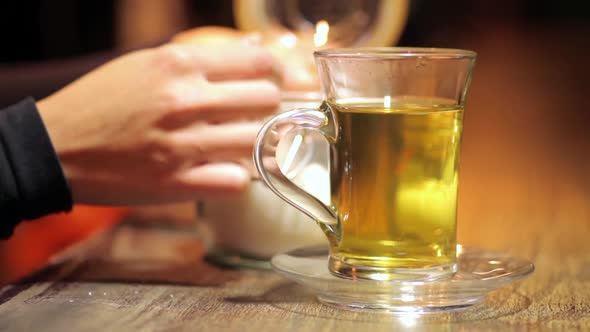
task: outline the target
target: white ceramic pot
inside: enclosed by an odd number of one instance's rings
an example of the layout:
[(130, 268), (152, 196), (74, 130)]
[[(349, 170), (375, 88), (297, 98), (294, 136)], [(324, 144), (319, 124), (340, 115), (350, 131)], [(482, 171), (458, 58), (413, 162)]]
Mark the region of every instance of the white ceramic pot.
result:
[[(275, 195), (261, 180), (255, 179), (243, 193), (220, 199), (201, 201), (199, 205), (199, 215), (213, 238), (212, 246), (248, 257), (267, 259), (278, 253), (304, 246), (328, 243), (316, 222)], [(328, 163), (329, 154), (327, 145), (321, 137), (307, 137), (304, 153), (299, 153), (307, 166), (297, 171), (290, 177), (292, 181), (324, 202), (329, 204), (330, 198)], [(281, 111), (297, 108), (308, 108), (320, 106), (317, 94), (289, 95), (281, 105)], [(288, 154), (289, 143), (281, 153)]]

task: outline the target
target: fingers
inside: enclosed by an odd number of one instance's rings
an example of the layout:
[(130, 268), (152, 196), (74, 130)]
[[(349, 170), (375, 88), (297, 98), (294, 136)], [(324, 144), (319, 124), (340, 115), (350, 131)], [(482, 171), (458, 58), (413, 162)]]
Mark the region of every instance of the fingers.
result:
[(269, 52), (260, 47), (250, 46), (240, 47), (239, 51), (234, 48), (222, 47), (216, 49), (212, 49), (208, 52), (207, 56), (203, 58), (205, 75), (209, 81), (214, 82), (229, 80), (258, 79), (263, 78), (270, 79), (276, 82), (282, 82), (282, 66), (275, 60)]
[(182, 172), (178, 175), (178, 179), (184, 188), (180, 190), (190, 191), (192, 190), (209, 194), (232, 192), (237, 192), (242, 190), (247, 186), (250, 181), (250, 175), (247, 170), (239, 165), (231, 163), (218, 163), (214, 164), (208, 164), (196, 166)]
[(204, 74), (209, 81), (256, 79), (274, 77), (281, 77), (282, 73), (281, 67), (268, 51), (261, 47), (242, 42), (236, 42), (227, 44), (207, 46), (170, 44), (162, 47), (164, 62), (172, 62), (177, 67), (182, 69), (187, 72), (198, 72)]
[(277, 111), (280, 101), (280, 93), (276, 85), (269, 82), (261, 80), (262, 81), (231, 81), (221, 82), (214, 84), (215, 94), (221, 98), (213, 98), (211, 107), (220, 111), (214, 112), (205, 112), (204, 116), (212, 122), (223, 121), (230, 119), (235, 119), (236, 113), (241, 114), (247, 118), (258, 118), (269, 115)]
[(171, 134), (171, 139), (180, 146), (185, 146), (192, 147), (186, 151), (198, 151), (208, 159), (206, 160), (233, 159), (239, 157), (248, 157), (251, 155), (254, 143), (261, 126), (261, 122), (241, 122), (239, 123), (229, 123), (221, 125), (196, 125), (184, 128)]
[(178, 109), (162, 120), (161, 127), (172, 128), (185, 125), (190, 122), (201, 121), (213, 123), (251, 119), (259, 119), (274, 113), (278, 109), (280, 101), (280, 92), (274, 84), (264, 80), (236, 81), (230, 81), (214, 83), (200, 83), (198, 78), (188, 78), (174, 86), (175, 104), (173, 108)]

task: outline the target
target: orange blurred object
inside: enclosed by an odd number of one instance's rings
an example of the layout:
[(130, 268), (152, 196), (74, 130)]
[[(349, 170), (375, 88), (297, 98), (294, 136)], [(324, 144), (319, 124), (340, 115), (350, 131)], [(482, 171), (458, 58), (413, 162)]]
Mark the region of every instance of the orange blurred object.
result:
[(76, 205), (70, 213), (50, 215), (37, 220), (24, 222), (18, 225), (12, 237), (4, 241), (0, 241), (0, 286), (15, 281), (41, 269), (47, 265), (51, 258), (68, 248), (89, 238), (93, 235), (105, 230), (120, 220), (127, 211), (123, 208), (111, 208)]
[(210, 45), (222, 45), (226, 43), (238, 41), (245, 37), (245, 34), (237, 30), (225, 27), (217, 26), (205, 26), (203, 27), (196, 28), (181, 32), (173, 37), (172, 41), (176, 43), (187, 43), (212, 46)]

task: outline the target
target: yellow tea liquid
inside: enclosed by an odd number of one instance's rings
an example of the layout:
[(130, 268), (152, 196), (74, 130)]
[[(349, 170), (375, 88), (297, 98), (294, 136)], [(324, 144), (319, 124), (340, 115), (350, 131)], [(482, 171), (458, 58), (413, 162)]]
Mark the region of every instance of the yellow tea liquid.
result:
[(338, 241), (331, 239), (332, 255), (345, 264), (387, 269), (394, 268), (427, 268), (454, 263), (456, 255), (456, 215), (459, 156), (463, 121), (463, 109), (456, 106), (441, 105), (428, 101), (396, 104), (385, 108), (381, 100), (380, 104), (358, 102), (347, 104), (329, 104), (335, 112), (336, 120), (340, 128), (331, 169), (332, 203), (338, 212), (340, 236)]

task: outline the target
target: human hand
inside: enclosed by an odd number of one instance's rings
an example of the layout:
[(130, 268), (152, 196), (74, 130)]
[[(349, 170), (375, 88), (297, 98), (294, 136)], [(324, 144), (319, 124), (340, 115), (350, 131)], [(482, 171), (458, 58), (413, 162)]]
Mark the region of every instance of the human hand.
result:
[(201, 46), (217, 46), (229, 43), (234, 43), (239, 40), (245, 40), (251, 44), (263, 45), (279, 62), (282, 67), (283, 76), (275, 79), (284, 91), (319, 91), (319, 82), (313, 60), (313, 49), (305, 48), (304, 43), (298, 42), (295, 35), (287, 32), (270, 29), (264, 32), (264, 34), (256, 33), (247, 33), (237, 30), (225, 27), (213, 26), (202, 26), (177, 33), (172, 39), (172, 43), (191, 44)]
[(138, 204), (188, 200), (240, 190), (249, 183), (250, 173), (237, 164), (230, 162), (250, 155), (261, 122), (256, 120), (275, 111), (280, 101), (279, 91), (275, 85), (264, 79), (274, 74), (275, 66), (272, 56), (260, 48), (237, 41), (216, 46), (200, 47), (192, 45), (170, 45), (129, 53), (102, 66), (37, 104), (72, 190), (75, 202), (94, 204)]

